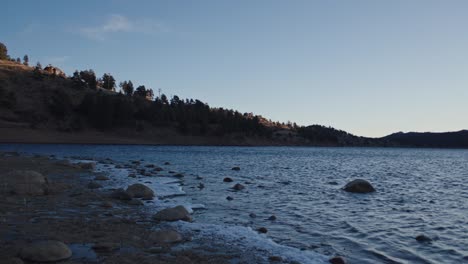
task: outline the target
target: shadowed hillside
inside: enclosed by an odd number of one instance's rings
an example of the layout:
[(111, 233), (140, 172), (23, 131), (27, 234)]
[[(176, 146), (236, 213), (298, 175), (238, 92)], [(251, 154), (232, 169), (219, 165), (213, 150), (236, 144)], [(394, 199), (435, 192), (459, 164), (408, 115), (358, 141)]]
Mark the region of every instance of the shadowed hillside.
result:
[(22, 64), (20, 59), (11, 59), (4, 45), (0, 52), (0, 142), (49, 143), (145, 144), (218, 145), (293, 145), (316, 146), (383, 146), (468, 148), (468, 131), (445, 133), (399, 133), (378, 139), (360, 137), (329, 127), (314, 125), (305, 127), (290, 123), (273, 122), (261, 116), (222, 108), (212, 108), (208, 104), (196, 99), (183, 99), (177, 96), (170, 98), (163, 94), (155, 98), (153, 90), (142, 85), (134, 87), (132, 80), (119, 83), (120, 91), (116, 93), (117, 85), (113, 76), (107, 73), (98, 79), (93, 70), (76, 71), (69, 77), (59, 69), (51, 65), (44, 68), (38, 63), (35, 67), (28, 66), (28, 58), (25, 54)]

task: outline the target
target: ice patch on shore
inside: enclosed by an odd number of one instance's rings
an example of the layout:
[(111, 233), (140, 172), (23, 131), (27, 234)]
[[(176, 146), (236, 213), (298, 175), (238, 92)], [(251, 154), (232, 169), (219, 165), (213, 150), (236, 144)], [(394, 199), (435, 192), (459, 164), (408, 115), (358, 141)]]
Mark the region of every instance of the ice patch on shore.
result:
[(190, 249), (211, 251), (236, 255), (241, 263), (270, 263), (268, 258), (272, 256), (280, 256), (286, 262), (296, 262), (304, 264), (327, 264), (329, 257), (310, 251), (305, 251), (295, 248), (278, 244), (265, 236), (257, 233), (249, 227), (216, 225), (214, 224), (192, 223), (179, 221), (167, 224), (185, 235), (192, 237), (192, 243), (186, 244), (182, 244), (176, 247), (182, 250), (186, 247)]

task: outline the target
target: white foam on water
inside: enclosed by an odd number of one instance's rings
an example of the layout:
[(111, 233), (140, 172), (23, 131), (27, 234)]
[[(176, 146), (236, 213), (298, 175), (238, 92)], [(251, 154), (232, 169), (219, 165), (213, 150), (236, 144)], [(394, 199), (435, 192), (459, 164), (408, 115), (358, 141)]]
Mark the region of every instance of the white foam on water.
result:
[(191, 236), (197, 247), (201, 248), (206, 247), (221, 252), (239, 252), (239, 262), (256, 263), (269, 263), (268, 257), (273, 256), (280, 256), (285, 262), (296, 262), (306, 264), (324, 264), (328, 263), (329, 257), (310, 251), (305, 251), (295, 248), (278, 244), (267, 237), (256, 232), (249, 227), (217, 225), (213, 224), (191, 223), (179, 221), (168, 224), (183, 234)]

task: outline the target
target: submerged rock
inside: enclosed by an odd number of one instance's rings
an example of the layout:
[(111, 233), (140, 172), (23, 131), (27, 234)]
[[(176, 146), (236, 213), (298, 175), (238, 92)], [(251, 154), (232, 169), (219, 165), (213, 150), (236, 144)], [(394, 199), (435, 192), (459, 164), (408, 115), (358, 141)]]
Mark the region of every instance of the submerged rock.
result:
[(257, 217), (255, 213), (251, 213), (250, 212), (249, 217), (254, 218), (256, 218)]
[(94, 244), (92, 247), (93, 250), (97, 252), (107, 252), (105, 253), (111, 252), (120, 248), (120, 246), (118, 243), (106, 242), (101, 242)]
[(246, 187), (241, 184), (238, 183), (234, 185), (233, 188), (233, 189), (237, 191), (242, 190)]
[(142, 201), (137, 199), (133, 199), (129, 201), (128, 204), (131, 205), (140, 206), (144, 205)]
[(233, 200), (234, 198), (230, 196), (228, 196), (225, 198), (229, 201)]
[(356, 179), (346, 184), (343, 188), (345, 191), (355, 193), (367, 193), (374, 192), (375, 190), (373, 186), (367, 181), (362, 179)]
[(271, 215), (268, 219), (269, 220), (274, 221), (278, 218), (274, 215)]
[(127, 193), (123, 188), (120, 188), (112, 192), (111, 196), (113, 199), (124, 200), (132, 200), (132, 196)]
[(164, 165), (170, 165), (170, 162), (165, 162)]
[(233, 182), (233, 179), (229, 177), (225, 177), (223, 180), (223, 182)]
[(267, 233), (268, 232), (267, 228), (263, 227), (260, 227), (258, 230), (259, 233)]
[(232, 170), (237, 171), (241, 170), (240, 169), (240, 167), (236, 166), (237, 167), (233, 167)]
[(3, 192), (8, 194), (27, 195), (44, 195), (48, 193), (48, 182), (47, 178), (40, 173), (35, 171), (29, 170), (17, 170), (4, 174), (0, 174), (0, 182), (1, 184), (0, 193)]
[(346, 264), (346, 262), (342, 257), (338, 256), (334, 257), (330, 259), (329, 260), (330, 263), (335, 264)]
[(151, 242), (158, 244), (174, 243), (181, 242), (183, 239), (181, 234), (176, 231), (172, 230), (160, 230), (150, 234), (149, 238)]
[(155, 195), (153, 190), (145, 185), (143, 184), (137, 183), (132, 185), (131, 185), (127, 188), (126, 192), (131, 196), (135, 198), (152, 199)]
[(72, 256), (72, 252), (67, 245), (62, 242), (53, 240), (47, 240), (45, 241), (41, 241), (35, 242), (29, 245), (22, 249), (19, 255), (21, 259), (36, 262), (55, 262), (68, 259)]
[(102, 175), (98, 175), (96, 176), (95, 176), (94, 180), (105, 181), (105, 180), (109, 180), (110, 179), (106, 176)]
[(417, 235), (415, 239), (419, 242), (429, 242), (433, 240), (429, 237), (425, 235)]
[(82, 162), (75, 164), (82, 169), (89, 170), (94, 170), (96, 166), (97, 165), (93, 162)]
[(184, 206), (180, 205), (172, 208), (167, 208), (160, 211), (156, 213), (153, 217), (154, 220), (159, 221), (176, 221), (180, 220), (187, 221), (191, 221), (192, 219), (190, 214)]
[(100, 184), (96, 182), (92, 181), (93, 182), (88, 183), (87, 187), (90, 189), (96, 189), (104, 187)]
[(278, 256), (271, 256), (267, 259), (271, 262), (281, 262), (283, 261), (282, 257)]

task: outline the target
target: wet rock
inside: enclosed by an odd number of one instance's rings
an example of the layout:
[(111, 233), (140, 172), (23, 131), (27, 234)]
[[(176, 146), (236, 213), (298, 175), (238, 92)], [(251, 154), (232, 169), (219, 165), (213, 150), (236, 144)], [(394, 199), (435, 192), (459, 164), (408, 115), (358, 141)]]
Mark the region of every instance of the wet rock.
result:
[(232, 170), (237, 171), (241, 170), (240, 169), (240, 167), (236, 167), (238, 166), (234, 167), (233, 166)]
[(238, 183), (236, 184), (232, 187), (232, 188), (237, 191), (243, 190), (245, 187), (244, 185)]
[(198, 188), (201, 189), (205, 188), (205, 185), (203, 183), (199, 183)]
[(271, 256), (268, 258), (270, 262), (281, 262), (283, 261), (282, 257), (278, 256)]
[(110, 179), (106, 176), (102, 175), (99, 175), (95, 176), (94, 180), (103, 181), (109, 180)]
[(92, 189), (96, 189), (104, 187), (98, 183), (93, 181), (93, 182), (88, 183), (87, 188)]
[(274, 215), (271, 215), (268, 219), (269, 220), (274, 221), (278, 218)]
[(111, 197), (111, 198), (121, 200), (128, 200), (128, 201), (132, 200), (132, 196), (127, 193), (123, 188), (120, 188), (112, 192)]
[(153, 168), (156, 166), (153, 164), (149, 164), (144, 167), (148, 168)]
[(28, 245), (21, 250), (19, 255), (21, 259), (36, 262), (55, 262), (68, 259), (72, 256), (72, 252), (67, 245), (62, 242), (53, 240), (47, 240), (45, 241), (40, 241), (32, 243)]
[(234, 198), (230, 196), (228, 196), (225, 198), (229, 201), (233, 200)]
[(135, 199), (133, 199), (128, 202), (129, 205), (140, 206), (144, 205), (144, 204), (141, 200)]
[(164, 165), (170, 165), (170, 162), (165, 162)]
[(96, 164), (93, 162), (81, 162), (76, 164), (79, 168), (87, 170), (94, 170), (96, 168)]
[(429, 237), (425, 235), (417, 235), (415, 239), (419, 242), (429, 242), (433, 240)]
[(110, 202), (106, 201), (102, 203), (101, 204), (100, 206), (104, 208), (112, 208), (113, 206), (114, 205)]
[(198, 180), (202, 180), (204, 178), (201, 176), (196, 176), (197, 181)]
[(35, 171), (29, 170), (17, 170), (4, 174), (0, 174), (0, 182), (1, 184), (0, 193), (23, 195), (44, 195), (48, 193), (48, 182), (47, 178), (40, 173)]
[(346, 184), (343, 188), (345, 191), (355, 193), (367, 193), (374, 192), (375, 190), (373, 186), (367, 181), (362, 179), (356, 179)]
[(158, 244), (164, 244), (181, 242), (183, 239), (182, 235), (176, 231), (172, 230), (160, 230), (150, 234), (149, 238), (151, 242)]
[(257, 217), (255, 213), (251, 213), (250, 212), (249, 217), (254, 218), (256, 218)]
[(129, 195), (135, 198), (151, 199), (155, 196), (154, 191), (145, 185), (138, 183), (129, 186), (126, 191)]
[(329, 260), (330, 263), (335, 264), (346, 264), (346, 262), (342, 257), (338, 256), (334, 257), (330, 259)]
[(159, 167), (155, 167), (154, 170), (154, 171), (158, 172), (163, 171), (163, 168)]
[(229, 177), (225, 177), (223, 180), (223, 182), (233, 182), (233, 179)]
[(173, 175), (174, 177), (183, 178), (184, 176), (184, 174), (180, 173), (175, 174)]
[(134, 160), (136, 161), (131, 161), (132, 164), (134, 164), (138, 165), (142, 162), (138, 161)]
[(330, 185), (338, 185), (338, 182), (334, 181), (331, 181), (327, 183)]
[(187, 221), (191, 221), (192, 219), (190, 214), (184, 206), (180, 205), (172, 208), (167, 208), (160, 211), (156, 213), (153, 217), (154, 220), (159, 221), (176, 221), (180, 220)]
[(267, 233), (268, 232), (267, 228), (263, 227), (260, 227), (257, 231), (260, 233)]
[(120, 248), (120, 246), (118, 243), (106, 242), (101, 242), (94, 244), (92, 247), (93, 250), (100, 253), (107, 253), (111, 252)]
[(174, 171), (170, 171), (167, 173), (173, 174), (176, 172)]
[(24, 264), (24, 262), (19, 258), (14, 257), (8, 258), (9, 257), (1, 259), (0, 260), (0, 264)]

